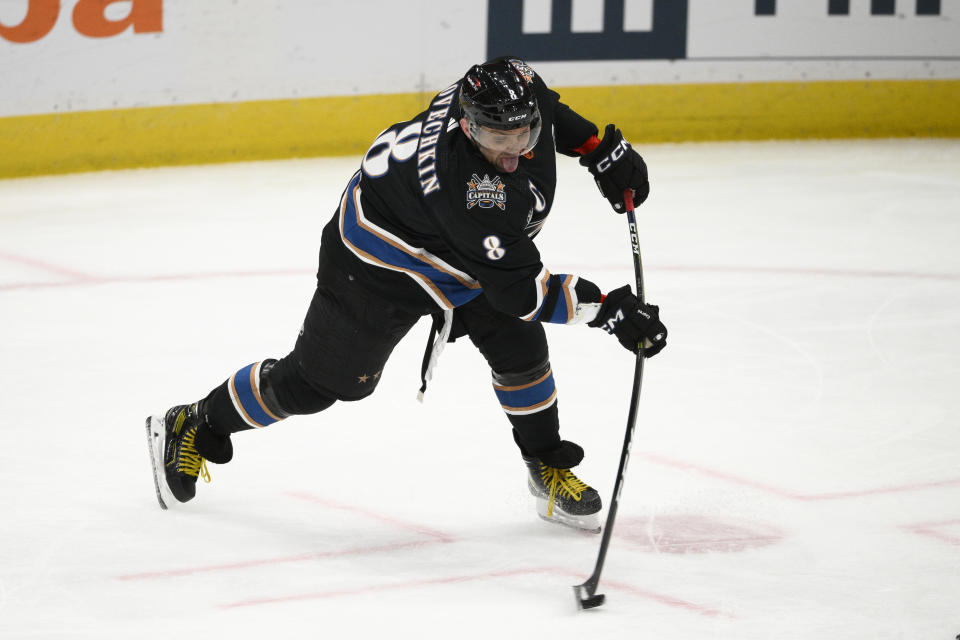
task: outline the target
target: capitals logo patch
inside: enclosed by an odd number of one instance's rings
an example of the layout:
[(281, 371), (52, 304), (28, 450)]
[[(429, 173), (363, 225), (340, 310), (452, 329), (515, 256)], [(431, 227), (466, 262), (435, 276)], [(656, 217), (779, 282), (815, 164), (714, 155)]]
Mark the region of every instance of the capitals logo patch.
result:
[(509, 62), (518, 72), (524, 79), (528, 83), (532, 82), (535, 74), (531, 67), (521, 60), (517, 59), (510, 59)]
[(475, 173), (468, 182), (466, 195), (467, 209), (471, 209), (478, 205), (483, 209), (497, 207), (501, 210), (505, 210), (506, 193), (504, 185), (499, 176), (495, 176), (491, 179), (486, 173), (481, 179)]

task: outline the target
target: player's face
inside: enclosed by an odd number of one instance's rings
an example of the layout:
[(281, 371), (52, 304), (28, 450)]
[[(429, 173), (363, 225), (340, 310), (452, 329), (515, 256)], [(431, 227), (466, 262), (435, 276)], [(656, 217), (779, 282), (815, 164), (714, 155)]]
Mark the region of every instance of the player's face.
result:
[[(471, 136), (486, 159), (500, 169), (506, 172), (513, 172), (518, 168), (520, 155), (528, 151), (531, 146), (531, 129), (528, 125), (520, 128), (508, 130), (498, 130), (485, 127), (479, 127), (475, 129), (475, 135)], [(465, 131), (469, 134), (465, 126)]]
[(518, 155), (527, 148), (530, 138), (530, 126), (508, 130), (497, 130), (481, 127), (477, 137), (478, 144), (494, 152)]

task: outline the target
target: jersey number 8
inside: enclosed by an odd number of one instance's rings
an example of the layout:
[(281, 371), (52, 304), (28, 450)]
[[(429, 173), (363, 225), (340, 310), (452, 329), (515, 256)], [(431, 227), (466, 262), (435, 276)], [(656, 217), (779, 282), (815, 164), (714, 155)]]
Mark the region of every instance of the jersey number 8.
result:
[(374, 178), (384, 175), (389, 169), (389, 161), (391, 157), (398, 162), (403, 162), (409, 159), (417, 152), (423, 122), (415, 121), (406, 126), (398, 132), (394, 129), (390, 129), (382, 133), (373, 143), (363, 158), (362, 165), (363, 172), (369, 177)]
[(483, 239), (483, 245), (486, 250), (486, 256), (491, 260), (499, 260), (505, 255), (505, 249), (501, 246), (501, 242), (500, 238), (494, 235), (489, 235)]

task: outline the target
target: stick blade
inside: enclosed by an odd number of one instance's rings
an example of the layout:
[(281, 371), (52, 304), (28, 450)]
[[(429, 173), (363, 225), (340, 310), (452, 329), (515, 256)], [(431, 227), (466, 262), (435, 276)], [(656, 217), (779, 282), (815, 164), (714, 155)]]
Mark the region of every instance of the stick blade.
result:
[(589, 588), (585, 585), (578, 585), (573, 587), (575, 594), (577, 605), (579, 609), (584, 610), (595, 608), (601, 606), (605, 601), (605, 594), (593, 594)]

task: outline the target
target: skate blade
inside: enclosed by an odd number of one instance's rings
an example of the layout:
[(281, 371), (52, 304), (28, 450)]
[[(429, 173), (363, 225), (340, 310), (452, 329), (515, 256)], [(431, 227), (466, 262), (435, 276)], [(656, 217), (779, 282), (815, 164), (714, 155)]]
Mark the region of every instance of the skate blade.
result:
[(149, 416), (146, 420), (146, 432), (157, 499), (162, 510), (168, 510), (168, 504), (173, 504), (173, 497), (166, 485), (166, 478), (163, 463), (163, 451), (165, 432), (164, 420), (157, 416)]
[(595, 534), (601, 532), (599, 513), (583, 515), (576, 515), (567, 513), (561, 510), (555, 503), (553, 509), (552, 516), (548, 516), (548, 500), (541, 498), (537, 498), (537, 512), (540, 518), (548, 522), (565, 526), (579, 530)]

